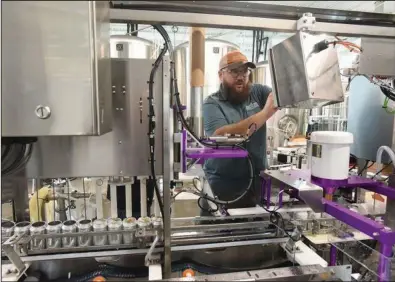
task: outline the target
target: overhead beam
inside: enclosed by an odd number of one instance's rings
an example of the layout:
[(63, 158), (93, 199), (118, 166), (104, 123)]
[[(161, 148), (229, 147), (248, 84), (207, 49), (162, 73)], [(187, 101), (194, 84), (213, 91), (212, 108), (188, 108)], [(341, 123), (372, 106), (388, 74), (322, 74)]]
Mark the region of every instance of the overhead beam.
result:
[(173, 12), (210, 14), (238, 16), (270, 18), (297, 20), (305, 13), (312, 13), (319, 22), (327, 22), (351, 24), (360, 24), (378, 26), (395, 26), (395, 15), (390, 13), (392, 11), (384, 11), (388, 14), (354, 11), (327, 9), (306, 7), (258, 3), (253, 3), (246, 1), (226, 1), (226, 5), (221, 1), (111, 1), (114, 8), (130, 9), (137, 10), (164, 11)]
[[(239, 29), (262, 29), (267, 31), (280, 32), (296, 32), (296, 21), (284, 19), (248, 17), (240, 16), (193, 13), (187, 13), (160, 11), (118, 9), (113, 8), (110, 12), (110, 18), (112, 22), (123, 22), (132, 21), (138, 23), (152, 24), (175, 25), (191, 26), (210, 27), (232, 28)], [(372, 37), (395, 38), (395, 27), (389, 27), (335, 23), (321, 22), (317, 21), (314, 28), (314, 32), (353, 37)]]

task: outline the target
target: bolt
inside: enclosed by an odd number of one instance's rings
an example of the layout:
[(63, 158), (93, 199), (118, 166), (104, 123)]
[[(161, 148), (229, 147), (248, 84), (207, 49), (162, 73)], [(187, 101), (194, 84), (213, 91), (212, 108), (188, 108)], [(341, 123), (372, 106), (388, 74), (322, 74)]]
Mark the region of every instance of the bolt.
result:
[(121, 169), (120, 174), (123, 174), (123, 171)]
[(47, 106), (40, 105), (36, 107), (35, 112), (36, 116), (41, 119), (47, 119), (51, 115), (51, 111), (49, 107)]
[(117, 87), (114, 85), (112, 85), (112, 88), (115, 89)]
[(117, 94), (116, 93), (115, 89), (114, 91), (112, 91), (113, 94)]
[(121, 144), (122, 144), (122, 141), (120, 139), (118, 143)]
[(127, 87), (124, 85), (121, 87), (124, 89)]

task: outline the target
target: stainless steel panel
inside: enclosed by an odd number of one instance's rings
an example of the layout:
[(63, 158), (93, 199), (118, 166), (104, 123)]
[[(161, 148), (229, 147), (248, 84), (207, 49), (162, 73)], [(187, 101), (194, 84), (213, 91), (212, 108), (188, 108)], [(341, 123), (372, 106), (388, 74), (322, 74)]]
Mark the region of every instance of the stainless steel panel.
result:
[(279, 181), (298, 191), (298, 197), (302, 200), (315, 212), (324, 212), (324, 207), (321, 200), (322, 200), (323, 190), (322, 188), (306, 180), (299, 177), (294, 176), (288, 171), (273, 170), (275, 171), (266, 171), (261, 173)]
[(48, 136), (71, 135), (101, 135), (111, 130), (111, 74), (109, 42), (109, 4), (105, 1), (9, 1), (3, 3), (2, 36), (2, 69), (7, 71), (2, 72), (2, 136)]
[[(353, 134), (354, 138), (354, 142), (351, 147), (351, 153), (360, 158), (375, 161), (378, 148), (383, 145), (392, 147), (392, 141), (394, 122), (394, 115), (388, 114), (382, 107), (385, 97), (379, 87), (369, 82), (366, 78), (361, 76), (353, 79), (351, 83), (349, 93), (347, 131)], [(382, 162), (389, 162), (388, 154), (383, 154)]]
[(321, 37), (309, 34), (305, 32), (299, 32), (273, 47), (270, 52), (270, 62), (273, 85), (273, 92), (276, 96), (275, 101), (279, 107), (302, 108), (306, 109), (323, 106), (343, 101), (343, 92), (340, 75), (337, 53), (336, 49), (332, 46), (316, 54), (312, 54), (313, 46), (323, 39)]
[(359, 73), (369, 75), (395, 76), (395, 39), (386, 39), (380, 38), (376, 39), (370, 38), (361, 38), (361, 47), (363, 51), (359, 56)]
[(154, 43), (148, 40), (140, 38), (135, 36), (123, 35), (117, 35), (115, 36), (111, 36), (110, 40), (111, 58), (148, 59), (153, 59), (155, 48)]
[[(33, 152), (32, 158), (28, 164), (27, 170), (29, 177), (50, 177), (71, 176), (75, 177), (90, 176), (119, 176), (150, 175), (148, 138), (147, 134), (148, 128), (148, 86), (147, 81), (149, 77), (154, 60), (136, 59), (112, 59), (113, 105), (113, 131), (99, 137), (70, 136), (66, 137), (44, 137), (40, 138)], [(156, 124), (156, 173), (160, 175), (163, 171), (161, 143), (163, 143), (163, 123), (162, 118), (163, 88), (162, 69), (160, 66), (155, 77), (154, 89)], [(142, 111), (140, 111), (140, 100), (142, 104)]]

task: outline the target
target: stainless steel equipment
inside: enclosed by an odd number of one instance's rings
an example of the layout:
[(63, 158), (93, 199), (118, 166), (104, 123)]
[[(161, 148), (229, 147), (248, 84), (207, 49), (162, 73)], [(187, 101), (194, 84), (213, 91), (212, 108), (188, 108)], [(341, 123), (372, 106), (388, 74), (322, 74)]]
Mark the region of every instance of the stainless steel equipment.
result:
[[(300, 109), (286, 108), (276, 112), (266, 123), (267, 131), (267, 136), (268, 140), (267, 144), (272, 145), (269, 147), (275, 148), (283, 146), (285, 139), (296, 136), (303, 135), (305, 134), (306, 114), (306, 110)], [(256, 64), (257, 68), (252, 72), (253, 76), (252, 81), (254, 83), (266, 85), (270, 87), (272, 86), (272, 83), (269, 65), (270, 64), (266, 61)], [(291, 137), (285, 131), (281, 129), (282, 121), (284, 121), (284, 116), (289, 117), (296, 120), (296, 127)]]
[(322, 41), (322, 37), (299, 31), (294, 35), (275, 46), (270, 49), (270, 61), (271, 75), (273, 83), (273, 92), (276, 97), (275, 101), (277, 106), (281, 107), (312, 108), (319, 107), (344, 101), (344, 97), (339, 70), (338, 58), (336, 49), (331, 45), (326, 49), (319, 52), (314, 52), (314, 48), (316, 44)]
[[(347, 131), (352, 133), (356, 141), (351, 145), (351, 153), (360, 158), (375, 161), (378, 148), (383, 145), (392, 147), (393, 141), (393, 135), (394, 117), (384, 111), (382, 107), (385, 97), (381, 92), (380, 88), (372, 83), (366, 78), (362, 77), (355, 77), (351, 82), (349, 94)], [(385, 153), (383, 156), (383, 162), (389, 162), (388, 157)]]
[(13, 1), (3, 4), (4, 17), (2, 18), (3, 28), (2, 35), (3, 41), (2, 52), (9, 55), (3, 56), (2, 69), (8, 71), (2, 73), (2, 105), (6, 105), (2, 110), (2, 136), (20, 136), (101, 135), (111, 130), (111, 72), (109, 42), (109, 3), (100, 1), (58, 2), (23, 2)]
[[(39, 139), (27, 168), (27, 176), (32, 177), (41, 177), (46, 178), (67, 175), (71, 177), (134, 175), (150, 175), (151, 171), (149, 161), (149, 150), (147, 133), (148, 127), (148, 86), (146, 82), (149, 77), (154, 60), (130, 59), (112, 59), (112, 67), (113, 131), (99, 137), (43, 137)], [(163, 96), (162, 92), (163, 84), (163, 66), (158, 68), (155, 78), (154, 89), (156, 124), (156, 130), (155, 140), (156, 144), (163, 144), (163, 121), (162, 114)], [(163, 151), (158, 149), (155, 155), (155, 160), (156, 171), (159, 175), (163, 173)]]
[[(219, 62), (222, 56), (231, 51), (240, 49), (238, 45), (225, 41), (216, 39), (205, 39), (205, 83), (203, 89), (203, 99), (215, 92), (219, 89), (220, 83), (218, 76), (218, 70)], [(194, 105), (195, 97), (191, 97), (190, 77), (191, 61), (189, 51), (189, 42), (185, 42), (174, 48), (174, 59), (181, 101), (185, 105), (187, 106), (186, 112), (186, 116), (191, 117), (191, 109)]]
[(363, 51), (359, 55), (359, 64), (358, 73), (367, 75), (388, 76), (395, 77), (395, 39), (387, 39), (381, 38), (377, 39), (369, 38), (361, 38), (361, 47)]
[(148, 40), (134, 36), (124, 35), (114, 35), (110, 37), (111, 58), (136, 59), (154, 59), (155, 46), (154, 43)]

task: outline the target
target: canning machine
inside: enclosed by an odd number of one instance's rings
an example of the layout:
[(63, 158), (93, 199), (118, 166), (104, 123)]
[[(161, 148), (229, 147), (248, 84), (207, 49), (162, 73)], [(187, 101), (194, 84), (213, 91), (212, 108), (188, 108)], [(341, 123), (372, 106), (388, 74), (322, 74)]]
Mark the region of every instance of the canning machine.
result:
[[(311, 281), (392, 280), (394, 272), (395, 219), (394, 215), (395, 177), (390, 170), (388, 178), (383, 174), (382, 163), (391, 165), (395, 160), (392, 148), (393, 116), (388, 112), (377, 121), (373, 101), (385, 99), (387, 109), (394, 99), (395, 53), (395, 20), (392, 14), (358, 13), (306, 8), (303, 14), (291, 7), (231, 1), (225, 6), (218, 1), (79, 1), (48, 2), (44, 1), (7, 1), (2, 4), (2, 242), (2, 281), (128, 281), (140, 279), (176, 281), (204, 281), (217, 280), (240, 281), (290, 280)], [(250, 136), (203, 136), (200, 108), (203, 97), (204, 78), (191, 79), (190, 97), (185, 100), (178, 83), (184, 55), (177, 56), (168, 32), (162, 25), (192, 26), (190, 54), (202, 60), (190, 60), (191, 73), (204, 73), (204, 55), (204, 29), (199, 27), (226, 27), (275, 31), (293, 33), (289, 38), (269, 49), (267, 68), (278, 108), (314, 109), (343, 102), (346, 97), (341, 76), (346, 76), (353, 91), (365, 97), (349, 105), (349, 132), (311, 131), (302, 152), (295, 148), (286, 153), (292, 161), (282, 161), (287, 165), (274, 165), (256, 175), (246, 147)], [(206, 159), (243, 159), (251, 172), (244, 194), (232, 201), (220, 199), (212, 191), (200, 167)], [(257, 206), (248, 208), (228, 208), (229, 204), (245, 196), (258, 184), (261, 200)], [(131, 35), (138, 33), (137, 24), (151, 25), (164, 43), (159, 46)], [(356, 58), (348, 68), (340, 71), (337, 47), (355, 53)], [(110, 37), (109, 23), (128, 24), (128, 36)], [(237, 47), (211, 41), (212, 61), (226, 51)], [(377, 168), (372, 178), (367, 176), (362, 160), (375, 161)], [(360, 44), (351, 43), (339, 36), (362, 37)], [(203, 199), (211, 216), (199, 216)], [(289, 119), (282, 119), (284, 130), (289, 131)], [(350, 163), (350, 155), (354, 156), (360, 165)], [(364, 83), (364, 94), (357, 89)]]

